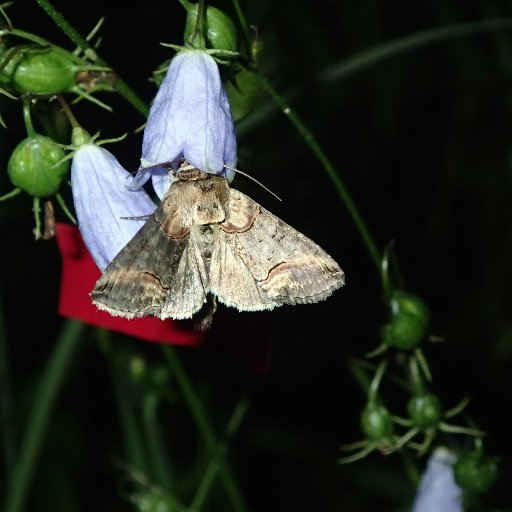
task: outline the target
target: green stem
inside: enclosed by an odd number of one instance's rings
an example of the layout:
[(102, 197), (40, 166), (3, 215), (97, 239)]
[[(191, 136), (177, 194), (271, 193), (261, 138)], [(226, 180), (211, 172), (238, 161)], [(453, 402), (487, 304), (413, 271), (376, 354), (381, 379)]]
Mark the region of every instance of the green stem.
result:
[(77, 226), (77, 221), (73, 214), (71, 212), (66, 203), (64, 199), (60, 193), (56, 193), (55, 195), (59, 204), (64, 212), (72, 223)]
[(243, 33), (243, 41), (246, 48), (248, 58), (252, 61), (254, 59), (254, 55), (252, 53), (252, 46), (250, 42), (249, 29), (243, 10), (240, 5), (238, 0), (232, 0), (232, 3), (237, 14), (238, 20)]
[(79, 346), (78, 342), (85, 329), (85, 325), (79, 321), (67, 320), (62, 329), (51, 354), (37, 390), (33, 405), (11, 479), (11, 485), (8, 490), (4, 512), (22, 512), (24, 505), (51, 415), (60, 389), (64, 379)]
[(15, 48), (10, 48), (4, 55), (3, 59), (0, 63), (0, 72), (4, 70), (4, 69), (15, 55), (20, 52), (19, 48), (13, 47)]
[(176, 354), (174, 348), (170, 345), (164, 345), (162, 349), (173, 374), (192, 414), (197, 425), (200, 434), (209, 452), (212, 459), (218, 464), (224, 488), (234, 510), (238, 512), (245, 512), (246, 508), (231, 471), (223, 456), (219, 451), (219, 446), (212, 428), (209, 423), (207, 416), (202, 403), (192, 386), (179, 359)]
[(151, 460), (151, 465), (154, 470), (152, 477), (159, 485), (165, 489), (169, 489), (171, 482), (170, 472), (167, 461), (166, 452), (162, 438), (158, 422), (158, 408), (160, 400), (156, 393), (150, 391), (144, 398), (143, 408), (144, 428), (147, 440), (148, 454)]
[(23, 97), (23, 114), (24, 122), (28, 137), (33, 138), (37, 135), (32, 122), (30, 110), (30, 101), (27, 97)]
[[(212, 459), (209, 464), (197, 489), (193, 500), (190, 506), (190, 510), (202, 510), (204, 502), (209, 492), (220, 467), (217, 459)], [(226, 449), (226, 444), (235, 434), (240, 426), (249, 406), (249, 402), (246, 398), (239, 401), (227, 425), (225, 433), (225, 442), (218, 448), (224, 456)]]
[(219, 465), (217, 459), (212, 459), (209, 463), (205, 471), (196, 491), (192, 502), (189, 509), (193, 511), (200, 511), (206, 499), (216, 477), (218, 473), (219, 469)]
[(265, 77), (257, 69), (253, 72), (260, 85), (276, 103), (294, 126), (318, 159), (334, 185), (339, 195), (346, 207), (379, 273), (381, 268), (381, 255), (366, 225), (346, 187), (337, 172), (334, 166), (316, 140), (312, 132), (308, 129), (291, 108), (285, 99), (276, 91)]
[(2, 201), (10, 199), (20, 194), (21, 193), (21, 189), (20, 188), (16, 188), (2, 196), (0, 196), (0, 201)]
[(365, 69), (390, 58), (431, 44), (484, 32), (512, 29), (512, 18), (497, 18), (477, 22), (463, 23), (434, 28), (418, 32), (383, 43), (357, 53), (329, 67), (318, 76), (319, 80), (330, 81), (343, 79), (350, 75)]
[(349, 367), (352, 374), (366, 394), (370, 387), (371, 381), (365, 369), (369, 371), (375, 371), (374, 365), (365, 360), (359, 360), (355, 358), (351, 358), (349, 362)]
[(417, 394), (421, 394), (425, 392), (425, 386), (418, 367), (418, 363), (415, 357), (411, 356), (409, 359), (409, 363), (408, 367), (409, 373), (409, 377), (411, 382), (413, 393)]
[[(96, 55), (95, 51), (85, 38), (83, 38), (55, 8), (49, 0), (35, 0), (39, 5), (74, 44), (75, 44), (87, 55)], [(146, 104), (125, 81), (118, 77), (116, 81), (116, 90), (144, 116), (148, 115), (149, 109)], [(95, 60), (100, 66), (112, 67), (98, 55)]]
[(378, 391), (388, 363), (388, 361), (386, 360), (380, 363), (370, 385), (368, 392), (368, 401), (375, 403), (378, 401)]
[(415, 463), (410, 454), (407, 450), (400, 450), (400, 452), (407, 476), (408, 476), (410, 482), (412, 482), (415, 486), (419, 485), (420, 480), (421, 476), (419, 472), (417, 464)]
[(16, 437), (16, 433), (14, 427), (10, 380), (9, 368), (7, 335), (4, 322), (3, 307), (0, 311), (0, 410), (1, 426), (3, 441), (5, 471), (8, 485), (11, 481), (12, 471), (15, 457)]
[(384, 295), (384, 299), (386, 302), (390, 300), (393, 287), (392, 279), (391, 278), (389, 265), (390, 261), (391, 244), (388, 244), (383, 253), (381, 264), (381, 274), (382, 284)]
[(59, 103), (72, 128), (80, 128), (80, 125), (76, 119), (69, 106), (62, 96), (60, 94), (56, 96), (57, 100)]
[[(117, 398), (117, 402), (124, 441), (125, 451), (125, 456), (131, 466), (135, 467), (140, 473), (148, 475), (148, 459), (145, 455), (145, 451), (141, 429), (138, 423), (133, 396), (131, 392), (127, 393), (127, 389), (130, 390), (129, 383), (126, 374), (127, 359), (122, 348), (116, 347), (113, 343), (112, 348), (113, 371), (112, 374), (114, 387)], [(102, 339), (110, 339), (110, 331), (98, 329), (98, 333)]]
[(206, 48), (205, 34), (204, 28), (205, 14), (205, 0), (199, 0), (198, 5), (197, 13), (195, 23), (194, 31), (187, 41), (193, 48), (203, 49)]

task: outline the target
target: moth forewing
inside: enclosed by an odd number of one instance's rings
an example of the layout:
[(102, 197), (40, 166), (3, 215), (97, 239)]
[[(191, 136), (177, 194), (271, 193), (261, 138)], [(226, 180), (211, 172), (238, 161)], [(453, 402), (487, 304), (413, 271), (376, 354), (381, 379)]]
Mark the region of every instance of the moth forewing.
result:
[(295, 304), (316, 302), (324, 299), (344, 284), (344, 274), (336, 262), (314, 242), (237, 190), (230, 188), (225, 178), (205, 173), (196, 169), (176, 173), (176, 178), (154, 214), (106, 268), (91, 294), (95, 305), (113, 314), (130, 318), (151, 315), (161, 318), (186, 319), (200, 311), (210, 292), (221, 302), (242, 311), (266, 310), (285, 304)]
[[(222, 258), (212, 258), (211, 281), (212, 292), (218, 296), (220, 301), (243, 310), (257, 310), (270, 309), (283, 304), (310, 303), (325, 299), (336, 289), (344, 284), (344, 274), (338, 265), (327, 253), (311, 240), (237, 190), (231, 189), (230, 201), (227, 220), (220, 225), (220, 245), (224, 248), (215, 253), (237, 262), (229, 265), (229, 269), (223, 270)], [(227, 287), (224, 272), (231, 278)], [(230, 288), (236, 289), (237, 293), (228, 295)]]

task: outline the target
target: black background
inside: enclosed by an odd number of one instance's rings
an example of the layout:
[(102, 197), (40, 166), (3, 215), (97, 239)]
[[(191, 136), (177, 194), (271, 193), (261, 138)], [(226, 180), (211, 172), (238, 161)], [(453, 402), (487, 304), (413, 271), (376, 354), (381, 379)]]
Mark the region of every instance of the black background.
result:
[[(505, 485), (511, 447), (509, 423), (504, 418), (511, 405), (510, 357), (512, 352), (511, 121), (512, 36), (510, 31), (487, 32), (441, 41), (386, 60), (339, 80), (324, 77), (338, 62), (381, 43), (435, 27), (512, 15), (510, 1), (445, 1), (274, 2), (266, 0), (242, 4), (249, 23), (258, 27), (261, 42), (260, 65), (275, 87), (286, 96), (339, 171), (381, 251), (392, 240), (406, 288), (422, 297), (431, 308), (431, 333), (445, 338), (445, 343), (424, 346), (434, 375), (433, 387), (448, 408), (467, 395), (473, 398), (467, 412), (488, 435), (488, 452), (503, 456), (501, 481), (480, 507), (484, 510), (508, 510), (512, 505)], [(239, 124), (239, 165), (285, 199), (281, 204), (242, 176), (233, 184), (318, 243), (338, 261), (346, 273), (346, 287), (321, 304), (276, 310), (262, 315), (262, 321), (272, 323), (274, 342), (272, 367), (267, 375), (252, 375), (236, 362), (207, 351), (183, 349), (178, 352), (210, 408), (214, 424), (221, 430), (239, 395), (251, 395), (251, 408), (229, 453), (250, 510), (407, 510), (415, 490), (398, 455), (386, 458), (376, 455), (347, 467), (336, 465), (340, 444), (359, 439), (358, 417), (366, 397), (349, 371), (348, 358), (361, 356), (379, 344), (379, 327), (385, 319), (379, 276), (347, 211), (322, 167), (289, 122), (263, 94), (251, 115)], [(112, 457), (124, 457), (108, 359), (97, 347), (93, 330), (65, 385), (38, 468), (29, 510), (130, 510)], [(0, 281), (17, 423), (21, 433), (40, 374), (63, 320), (56, 315), (60, 262), (54, 242), (33, 242), (31, 198), (23, 194), (0, 205), (1, 266)], [(55, 5), (79, 32), (86, 34), (102, 14), (106, 17), (99, 54), (149, 103), (156, 89), (148, 79), (152, 70), (173, 54), (159, 42), (181, 43), (185, 12), (177, 2), (146, 1), (137, 5), (91, 0), (80, 3), (56, 1)], [(101, 97), (115, 108), (111, 115), (83, 102), (73, 110), (86, 129), (108, 139), (129, 132), (126, 140), (110, 149), (129, 170), (137, 167), (141, 137), (132, 133), (145, 119), (120, 98), (104, 93)], [(71, 50), (72, 46), (35, 2), (20, 1), (8, 11), (16, 27), (34, 32)], [(193, 466), (194, 442), (187, 433), (188, 411), (174, 403), (175, 411), (161, 413), (170, 451), (185, 466)], [(13, 147), (23, 136), (20, 104), (2, 98), (0, 110), (9, 128), (0, 134), (0, 157), (3, 169)], [(122, 337), (119, 343), (157, 365), (163, 362), (158, 347)], [(223, 330), (237, 323), (234, 310), (219, 312)], [(391, 391), (387, 401), (403, 414), (403, 402)], [(1, 193), (11, 190), (5, 171), (0, 174)], [(217, 4), (234, 16), (231, 3)], [(229, 510), (219, 504), (208, 510)], [(237, 326), (241, 342), (245, 332)]]

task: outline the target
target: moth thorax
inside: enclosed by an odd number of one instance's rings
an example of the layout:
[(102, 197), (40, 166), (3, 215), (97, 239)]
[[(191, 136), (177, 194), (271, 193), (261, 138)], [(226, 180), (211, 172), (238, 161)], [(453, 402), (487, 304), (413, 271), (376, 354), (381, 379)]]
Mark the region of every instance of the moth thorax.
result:
[(196, 204), (193, 213), (193, 223), (202, 226), (221, 223), (225, 220), (225, 212), (224, 207), (218, 197), (211, 193), (207, 199)]

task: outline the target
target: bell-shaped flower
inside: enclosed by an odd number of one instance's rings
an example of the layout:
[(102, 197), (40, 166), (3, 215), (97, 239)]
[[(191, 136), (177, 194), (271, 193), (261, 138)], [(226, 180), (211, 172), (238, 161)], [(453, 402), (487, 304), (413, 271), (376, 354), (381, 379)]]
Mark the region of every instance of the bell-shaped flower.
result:
[(75, 150), (71, 167), (71, 181), (74, 204), (80, 230), (84, 241), (97, 266), (103, 271), (110, 262), (142, 226), (147, 218), (155, 209), (155, 205), (145, 191), (128, 186), (131, 176), (111, 153), (89, 140), (77, 146), (74, 135)]
[(412, 512), (463, 512), (462, 497), (462, 490), (456, 483), (454, 478), (453, 467), (455, 460), (454, 454), (444, 448), (437, 448), (431, 456), (428, 462), (427, 467), (422, 477), (412, 510)]
[[(172, 60), (151, 107), (144, 133), (141, 159), (144, 167), (156, 166), (163, 163), (175, 162), (182, 159), (202, 171), (225, 176), (228, 180), (232, 180), (236, 163), (236, 140), (234, 126), (227, 97), (216, 61), (204, 50), (186, 50), (177, 54)], [(160, 198), (170, 185), (167, 173), (155, 172), (153, 178), (153, 185)]]

